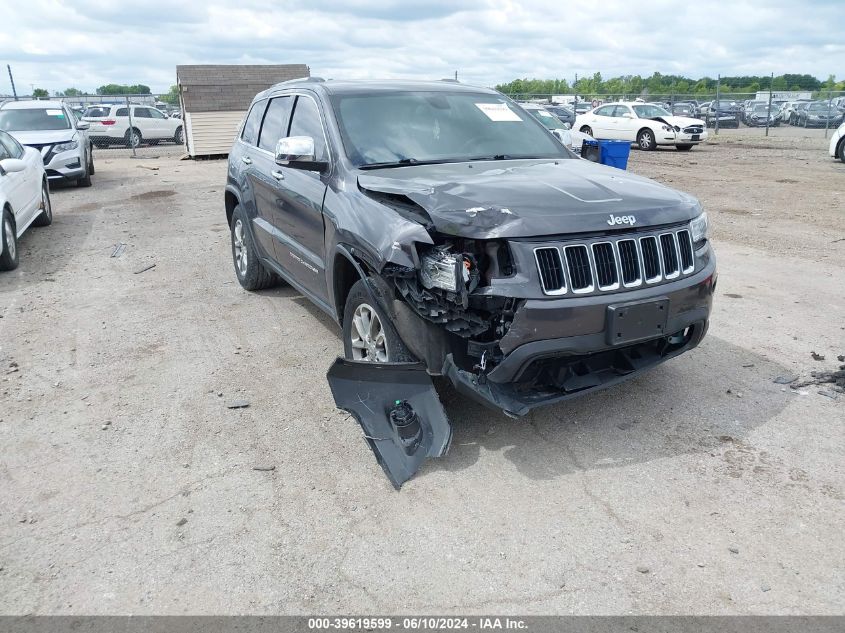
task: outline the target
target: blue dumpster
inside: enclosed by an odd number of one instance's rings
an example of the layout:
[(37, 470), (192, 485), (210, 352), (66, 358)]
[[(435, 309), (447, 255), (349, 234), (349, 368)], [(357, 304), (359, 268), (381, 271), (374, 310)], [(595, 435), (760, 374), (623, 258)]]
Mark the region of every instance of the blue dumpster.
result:
[(631, 143), (629, 141), (611, 140), (600, 140), (598, 142), (600, 149), (600, 154), (599, 163), (625, 170), (627, 167), (627, 163), (630, 152)]

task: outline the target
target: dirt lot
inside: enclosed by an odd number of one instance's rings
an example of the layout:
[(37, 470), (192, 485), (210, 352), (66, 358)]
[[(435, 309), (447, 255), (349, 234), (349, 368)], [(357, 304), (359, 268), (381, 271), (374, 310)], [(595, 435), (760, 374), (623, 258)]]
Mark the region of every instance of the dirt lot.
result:
[[(227, 163), (178, 161), (173, 149), (147, 148), (158, 160), (130, 160), (124, 150), (99, 151), (93, 189), (59, 188), (53, 193), (54, 225), (25, 234), (19, 271), (0, 275), (0, 613), (341, 613), (843, 613), (845, 558), (845, 397), (830, 399), (811, 386), (797, 393), (772, 381), (780, 375), (835, 368), (845, 349), (845, 166), (828, 159), (822, 135), (781, 134), (771, 139), (724, 131), (717, 141), (684, 154), (673, 151), (632, 152), (630, 169), (698, 195), (711, 215), (721, 274), (710, 333), (700, 348), (622, 386), (513, 420), (444, 392), (455, 438), (449, 455), (428, 465), (397, 494), (378, 468), (354, 420), (336, 410), (323, 374), (342, 348), (337, 327), (289, 287), (248, 294), (235, 281), (221, 199)], [(252, 403), (246, 410), (225, 408), (236, 397)], [(128, 245), (122, 257), (109, 257), (120, 241)]]

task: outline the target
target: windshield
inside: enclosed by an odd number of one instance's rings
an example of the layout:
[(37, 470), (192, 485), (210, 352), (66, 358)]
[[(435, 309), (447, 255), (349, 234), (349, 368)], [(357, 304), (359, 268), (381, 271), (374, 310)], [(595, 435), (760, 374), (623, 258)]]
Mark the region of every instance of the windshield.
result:
[(551, 130), (562, 128), (560, 120), (548, 111), (544, 109), (529, 109), (528, 112), (533, 115), (546, 127)]
[(632, 106), (635, 112), (639, 118), (649, 118), (670, 116), (670, 112), (659, 106), (648, 104), (643, 105), (636, 105)]
[(765, 105), (756, 105), (753, 110), (756, 113), (766, 113), (768, 109), (769, 108)]
[(339, 94), (331, 97), (346, 154), (355, 166), (403, 162), (459, 162), (480, 158), (571, 158), (571, 154), (531, 116), (511, 105), (498, 95), (479, 93), (451, 93), (438, 91), (388, 92), (387, 93)]
[(807, 109), (811, 111), (828, 111), (828, 103), (815, 103), (808, 106), (807, 105)]
[(70, 128), (70, 123), (67, 119), (63, 109), (59, 108), (55, 109), (49, 108), (45, 109), (35, 108), (31, 109), (13, 109), (0, 111), (0, 129), (7, 131), (61, 130)]

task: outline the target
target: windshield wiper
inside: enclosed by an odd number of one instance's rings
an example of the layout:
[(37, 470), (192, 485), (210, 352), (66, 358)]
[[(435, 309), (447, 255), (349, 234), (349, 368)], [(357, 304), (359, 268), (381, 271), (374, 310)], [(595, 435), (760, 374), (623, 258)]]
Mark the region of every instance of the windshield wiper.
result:
[(421, 160), (413, 158), (405, 158), (397, 161), (391, 161), (371, 163), (360, 165), (359, 169), (365, 170), (370, 169), (391, 168), (415, 165), (425, 165), (440, 164), (454, 161), (443, 159)]

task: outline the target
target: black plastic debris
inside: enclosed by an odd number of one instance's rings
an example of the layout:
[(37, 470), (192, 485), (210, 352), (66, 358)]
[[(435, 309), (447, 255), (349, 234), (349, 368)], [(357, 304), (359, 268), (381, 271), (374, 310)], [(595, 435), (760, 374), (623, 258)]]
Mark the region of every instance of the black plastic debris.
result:
[(360, 362), (338, 358), (326, 374), (337, 407), (351, 413), (361, 426), (367, 441), (388, 478), (397, 490), (416, 473), (424, 460), (429, 457), (439, 457), (446, 454), (451, 440), (451, 428), (430, 377), (421, 363), (376, 363)]

